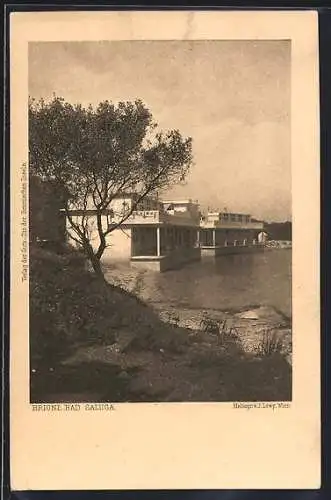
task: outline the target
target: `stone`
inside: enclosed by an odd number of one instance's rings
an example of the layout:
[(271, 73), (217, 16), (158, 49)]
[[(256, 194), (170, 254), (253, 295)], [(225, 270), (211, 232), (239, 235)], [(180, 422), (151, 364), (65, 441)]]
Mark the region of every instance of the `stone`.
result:
[(281, 325), (285, 323), (285, 320), (281, 313), (277, 312), (273, 307), (267, 306), (262, 306), (255, 309), (251, 310), (244, 311), (235, 315), (238, 319), (260, 320), (265, 321), (273, 325), (277, 324)]
[(256, 311), (245, 311), (236, 315), (238, 318), (243, 319), (258, 320), (259, 318), (259, 316)]

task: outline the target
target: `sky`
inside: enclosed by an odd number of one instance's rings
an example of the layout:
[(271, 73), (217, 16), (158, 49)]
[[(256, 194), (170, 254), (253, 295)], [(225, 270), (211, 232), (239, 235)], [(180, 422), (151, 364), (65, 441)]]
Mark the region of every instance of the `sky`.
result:
[(150, 109), (161, 130), (179, 129), (183, 136), (192, 136), (194, 163), (184, 186), (176, 186), (167, 193), (167, 197), (198, 199), (203, 209), (243, 212), (267, 221), (291, 220), (291, 172), (290, 117), (291, 92), (290, 83), (291, 57), (289, 41), (126, 41), (84, 42), (34, 42), (29, 45), (29, 96), (36, 98), (51, 98), (54, 93), (69, 102), (95, 105), (106, 99), (114, 102), (141, 99)]

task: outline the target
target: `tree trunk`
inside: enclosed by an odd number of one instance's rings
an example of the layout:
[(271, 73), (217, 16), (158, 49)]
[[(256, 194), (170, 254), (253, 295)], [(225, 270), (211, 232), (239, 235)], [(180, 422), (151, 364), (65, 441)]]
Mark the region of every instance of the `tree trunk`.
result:
[(92, 255), (94, 256), (90, 255), (89, 258), (91, 263), (94, 271), (98, 278), (103, 279), (101, 280), (106, 281), (101, 267), (101, 263), (99, 258), (94, 254)]
[(94, 253), (93, 249), (89, 242), (85, 240), (84, 248), (85, 254), (89, 260), (97, 277), (103, 280), (104, 281), (106, 281), (101, 267), (101, 263), (100, 259), (101, 257)]

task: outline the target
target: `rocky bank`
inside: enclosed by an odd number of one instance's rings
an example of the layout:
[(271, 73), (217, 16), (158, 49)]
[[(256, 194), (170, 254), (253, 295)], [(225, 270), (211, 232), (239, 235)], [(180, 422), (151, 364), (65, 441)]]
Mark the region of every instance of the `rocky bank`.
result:
[(245, 351), (250, 352), (256, 352), (264, 338), (272, 335), (280, 341), (282, 353), (288, 362), (292, 365), (292, 342), (291, 319), (273, 306), (249, 305), (243, 308), (228, 310), (224, 309), (192, 308), (186, 304), (155, 301), (145, 293), (148, 287), (150, 274), (144, 271), (137, 271), (126, 266), (120, 266), (110, 269), (106, 275), (109, 282), (130, 292), (135, 294), (148, 303), (158, 314), (162, 321), (193, 331), (197, 331), (205, 328), (213, 323), (229, 331), (231, 330), (237, 334)]

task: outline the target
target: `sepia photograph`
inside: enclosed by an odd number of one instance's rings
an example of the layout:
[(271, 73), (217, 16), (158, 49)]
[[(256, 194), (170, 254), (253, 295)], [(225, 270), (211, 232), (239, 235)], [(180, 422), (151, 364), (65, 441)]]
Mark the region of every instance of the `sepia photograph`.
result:
[(10, 403), (11, 488), (17, 491), (33, 490), (286, 489), (317, 488), (321, 481), (320, 412), (319, 188), (319, 95), (318, 20), (316, 12), (226, 11), (134, 11), (16, 12), (10, 19)]
[(28, 48), (29, 136), (28, 186), (29, 204), (30, 403), (100, 402), (203, 402), (292, 401), (292, 203), (291, 180), (291, 40), (126, 40), (114, 41), (29, 42)]

